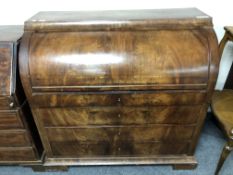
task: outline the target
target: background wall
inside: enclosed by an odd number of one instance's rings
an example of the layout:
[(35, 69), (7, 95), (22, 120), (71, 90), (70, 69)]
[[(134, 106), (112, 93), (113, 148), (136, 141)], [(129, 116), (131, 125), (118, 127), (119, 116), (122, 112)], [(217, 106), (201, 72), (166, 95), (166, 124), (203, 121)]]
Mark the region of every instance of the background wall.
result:
[[(0, 11), (0, 25), (21, 24), (26, 20), (39, 11), (59, 11), (92, 10), (105, 10), (128, 9), (146, 9), (169, 8), (196, 7), (213, 17), (213, 21), (217, 35), (217, 36), (220, 41), (224, 33), (223, 26), (229, 25), (233, 25), (233, 12), (231, 2), (230, 0), (189, 0), (164, 0), (160, 1), (152, 0), (17, 0), (7, 0), (1, 2)], [(230, 67), (233, 60), (233, 44), (231, 43), (227, 45), (227, 46), (224, 52), (223, 57), (220, 64), (220, 71), (216, 87), (216, 89), (222, 89), (223, 86)]]

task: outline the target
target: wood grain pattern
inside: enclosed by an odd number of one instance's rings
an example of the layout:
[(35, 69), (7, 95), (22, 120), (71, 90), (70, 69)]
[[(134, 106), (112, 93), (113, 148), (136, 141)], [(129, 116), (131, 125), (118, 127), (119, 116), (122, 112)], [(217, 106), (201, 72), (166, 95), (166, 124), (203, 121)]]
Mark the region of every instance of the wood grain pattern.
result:
[(30, 130), (29, 126), (34, 127), (32, 120), (32, 116), (30, 114), (30, 110), (27, 104), (26, 100), (19, 76), (18, 67), (18, 51), (19, 43), (23, 30), (23, 26), (0, 26), (0, 165), (10, 165), (15, 164), (15, 165), (35, 163), (39, 163), (40, 161), (41, 152), (39, 150), (40, 146), (36, 144), (39, 143), (39, 138), (35, 139), (35, 135), (34, 131)]
[(233, 90), (229, 89), (225, 89), (224, 91), (215, 91), (215, 93), (214, 93), (211, 106), (212, 106), (213, 112), (217, 119), (226, 137), (229, 138), (231, 137), (230, 131), (232, 130), (233, 124), (233, 117), (232, 119), (233, 111), (232, 107), (233, 101)]
[[(65, 32), (61, 33), (33, 34), (31, 39), (29, 55), (31, 60), (29, 66), (32, 87), (34, 91), (60, 91), (97, 90), (104, 89), (113, 90), (124, 88), (133, 89), (137, 87), (141, 89), (156, 88), (156, 86), (167, 88), (169, 86), (174, 86), (178, 89), (187, 86), (191, 89), (194, 86), (204, 89), (207, 85), (208, 73), (208, 57), (207, 42), (200, 31), (196, 30), (189, 31), (185, 30), (177, 31), (157, 31), (135, 32), (97, 32), (93, 33), (89, 32), (84, 33), (80, 32), (70, 33)], [(187, 49), (191, 47), (195, 45), (194, 49)], [(177, 42), (181, 44), (173, 44)]]
[(21, 147), (19, 146), (30, 146), (31, 144), (28, 137), (27, 132), (24, 130), (1, 130), (0, 135), (0, 147), (13, 146), (17, 147), (17, 146)]
[(198, 118), (200, 112), (203, 107), (198, 105), (196, 106), (171, 106), (167, 107), (163, 106), (155, 107), (102, 107), (68, 108), (44, 108), (38, 109), (38, 117), (42, 120), (45, 127), (50, 126), (68, 126), (103, 125), (114, 125), (151, 124), (195, 124)]
[(11, 61), (12, 55), (12, 49), (13, 49), (11, 45), (9, 43), (9, 45), (4, 47), (0, 46), (0, 79), (0, 95), (10, 95), (11, 93), (11, 78), (12, 74), (11, 70), (12, 60)]
[(22, 129), (24, 127), (22, 122), (20, 116), (19, 110), (1, 110), (0, 113), (0, 129), (9, 129), (16, 128), (20, 129), (20, 128)]
[(216, 35), (213, 29), (207, 28), (202, 30), (209, 42), (209, 51), (210, 57), (209, 55), (210, 60), (209, 67), (209, 76), (207, 90), (208, 93), (207, 94), (206, 100), (207, 102), (205, 103), (206, 107), (200, 114), (199, 119), (197, 125), (200, 127), (197, 127), (194, 133), (193, 143), (191, 147), (190, 148), (190, 154), (194, 154), (195, 153), (195, 149), (198, 143), (198, 141), (201, 131), (202, 127), (203, 127), (207, 111), (211, 101), (215, 86), (217, 79), (219, 68), (219, 64), (220, 60), (219, 53), (218, 43)]
[(79, 94), (73, 93), (64, 93), (40, 94), (36, 94), (31, 97), (34, 105), (36, 105), (39, 107), (69, 107), (76, 106), (80, 107), (89, 106), (157, 106), (182, 105), (196, 105), (200, 104), (205, 103), (206, 98), (207, 94), (205, 91), (150, 91), (124, 91), (122, 92), (116, 91), (112, 93), (105, 92), (103, 93), (98, 93), (92, 92)]
[(27, 21), (25, 23), (25, 31), (46, 32), (54, 32), (61, 31), (65, 32), (70, 31), (96, 31), (103, 30), (107, 31), (118, 30), (140, 30), (173, 29), (181, 29), (185, 28), (187, 29), (198, 28), (201, 26), (212, 26), (212, 21), (210, 17), (196, 8), (179, 8), (177, 9), (162, 9), (140, 10), (126, 10), (96, 11), (62, 12), (41, 12), (37, 14)]
[(121, 127), (119, 126), (112, 127), (114, 126), (109, 127), (101, 126), (97, 127), (69, 128), (52, 128), (50, 127), (46, 128), (47, 134), (50, 141), (59, 141), (90, 142), (107, 141), (111, 143), (122, 141), (140, 142), (159, 141), (172, 141), (170, 140), (178, 141), (191, 139), (194, 127), (195, 126), (180, 126), (164, 125), (160, 125), (138, 126), (134, 125), (134, 126)]
[[(215, 84), (218, 70), (219, 59), (216, 36), (212, 27), (211, 20), (208, 16), (193, 9), (187, 9), (188, 13), (184, 15), (183, 10), (179, 11), (161, 12), (163, 18), (159, 18), (158, 11), (144, 11), (135, 15), (135, 12), (111, 12), (107, 12), (95, 17), (95, 12), (89, 14), (65, 12), (40, 13), (25, 23), (25, 31), (21, 45), (19, 62), (21, 79), (35, 119), (46, 153), (45, 164), (51, 166), (114, 164), (130, 164), (167, 163), (187, 165), (196, 165), (193, 157), (196, 146)], [(188, 160), (189, 155), (193, 160)]]
[(7, 164), (20, 164), (21, 162), (28, 163), (30, 162), (28, 161), (37, 161), (38, 159), (36, 154), (35, 153), (33, 148), (31, 147), (1, 147), (0, 150), (0, 156), (1, 158), (0, 163)]
[(0, 97), (0, 110), (9, 110), (10, 108), (9, 103), (10, 105), (10, 96), (4, 96)]
[(180, 154), (185, 154), (190, 143), (186, 142), (173, 144), (169, 143), (158, 143), (154, 142), (146, 143), (140, 143), (126, 142), (115, 144), (108, 142), (90, 143), (68, 142), (70, 141), (62, 142), (58, 142), (52, 141), (51, 146), (53, 150), (53, 155), (57, 158), (89, 158), (102, 156), (106, 157), (113, 156), (139, 156), (137, 157), (143, 156), (160, 155), (158, 154), (165, 155), (174, 154), (172, 155)]
[(21, 103), (19, 104), (17, 99), (16, 92), (16, 80), (16, 76), (17, 68), (16, 70), (17, 56), (17, 51), (18, 43), (23, 32), (23, 27), (21, 26), (0, 26), (0, 109), (11, 109), (10, 104), (17, 105), (21, 105)]

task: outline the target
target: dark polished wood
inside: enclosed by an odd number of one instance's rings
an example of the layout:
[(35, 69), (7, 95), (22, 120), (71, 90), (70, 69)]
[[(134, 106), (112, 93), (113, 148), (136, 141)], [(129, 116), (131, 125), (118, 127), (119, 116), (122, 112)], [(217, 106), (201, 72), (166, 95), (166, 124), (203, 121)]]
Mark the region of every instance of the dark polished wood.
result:
[[(46, 128), (46, 130), (49, 140), (56, 140), (61, 141), (65, 140), (69, 141), (71, 140), (83, 142), (110, 141), (108, 142), (129, 141), (141, 142), (156, 141), (168, 141), (175, 140), (179, 141), (184, 140), (189, 140), (192, 138), (193, 130), (195, 126), (184, 126), (162, 125), (150, 125), (148, 126), (134, 125), (132, 126), (126, 126), (128, 127), (120, 126), (99, 126), (89, 127), (91, 126), (83, 127), (77, 127), (79, 128), (74, 127), (70, 128), (70, 127), (63, 128), (51, 127)], [(69, 134), (69, 138), (65, 137)], [(54, 137), (55, 134), (58, 137)]]
[[(30, 59), (29, 66), (32, 88), (34, 92), (43, 91), (59, 91), (77, 91), (81, 90), (85, 91), (102, 90), (118, 90), (156, 89), (157, 87), (165, 89), (173, 86), (177, 89), (181, 89), (185, 87), (190, 89), (194, 88), (205, 89), (207, 85), (208, 73), (208, 40), (203, 36), (203, 32), (198, 30), (163, 31), (152, 31), (134, 32), (130, 31), (100, 32), (80, 32), (70, 33), (66, 32), (60, 33), (36, 33), (31, 38), (29, 54)], [(166, 49), (171, 49), (174, 54), (169, 54)], [(181, 44), (174, 44), (177, 40)], [(194, 45), (196, 49), (189, 49)], [(161, 47), (162, 42), (166, 47)], [(184, 57), (190, 59), (181, 59)]]
[(167, 9), (145, 10), (132, 10), (98, 11), (90, 11), (68, 12), (40, 12), (27, 21), (25, 23), (25, 31), (48, 32), (63, 31), (67, 32), (74, 31), (91, 31), (128, 30), (144, 30), (167, 29), (180, 29), (189, 28), (187, 29), (198, 28), (199, 26), (203, 26), (212, 27), (212, 21), (210, 17), (204, 13), (195, 8), (182, 8), (180, 9)]
[(189, 144), (189, 142), (182, 142), (174, 144), (169, 143), (155, 142), (137, 143), (131, 142), (113, 143), (109, 142), (87, 143), (67, 142), (69, 141), (61, 142), (57, 142), (51, 141), (51, 145), (53, 152), (53, 157), (60, 158), (78, 158), (76, 157), (84, 158), (99, 157), (99, 156), (103, 157), (116, 156), (114, 157), (131, 156), (136, 156), (140, 157), (145, 156), (156, 155), (160, 154), (167, 155), (186, 154)]
[(1, 110), (0, 113), (0, 129), (6, 129), (15, 128), (22, 129), (24, 127), (22, 121), (20, 117), (20, 113), (19, 109), (15, 110)]
[(6, 45), (1, 47), (0, 50), (0, 56), (1, 60), (0, 65), (0, 75), (1, 73), (0, 86), (1, 87), (0, 90), (2, 95), (10, 95), (10, 93), (11, 87), (10, 89), (11, 83), (10, 76), (12, 72), (11, 68), (12, 62), (10, 61), (9, 60), (10, 57), (12, 57), (12, 53), (11, 51), (12, 47), (9, 43), (8, 46), (6, 43)]
[(18, 147), (23, 146), (30, 146), (31, 144), (29, 140), (28, 136), (25, 130), (1, 130), (0, 137), (0, 147), (7, 147), (14, 146)]
[(196, 9), (175, 9), (171, 10), (117, 11), (91, 12), (42, 12), (25, 22), (25, 29), (20, 48), (20, 73), (26, 95), (31, 107), (45, 150), (45, 165), (50, 166), (140, 164), (172, 164), (178, 168), (187, 167), (194, 167), (197, 163), (194, 158), (194, 154), (196, 146), (214, 88), (218, 71), (219, 59), (217, 39), (212, 26), (212, 21), (210, 17)]
[(1, 158), (0, 163), (6, 165), (12, 164), (17, 165), (25, 164), (29, 164), (38, 162), (39, 164), (38, 160), (37, 156), (38, 156), (35, 152), (33, 147), (29, 146), (30, 147), (1, 147), (0, 150), (0, 156)]
[(182, 90), (175, 90), (173, 91), (125, 91), (103, 92), (99, 93), (99, 92), (75, 93), (63, 93), (33, 93), (32, 99), (33, 103), (39, 107), (71, 107), (75, 106), (78, 107), (97, 106), (95, 107), (102, 106), (139, 106), (137, 107), (144, 106), (158, 106), (181, 105), (196, 105), (205, 103), (207, 99), (206, 100), (207, 95), (206, 91), (199, 90), (198, 92), (190, 90), (186, 91)]
[(125, 125), (148, 124), (195, 124), (197, 121), (201, 111), (205, 106), (194, 105), (192, 106), (173, 106), (143, 107), (89, 107), (81, 107), (59, 108), (42, 108), (38, 109), (39, 116), (43, 123), (45, 127), (54, 126), (62, 127), (65, 126), (75, 126), (98, 125)]
[(23, 26), (0, 26), (0, 164), (8, 165), (11, 164), (17, 165), (26, 164), (37, 164), (41, 162), (41, 158), (42, 148), (39, 138), (36, 138), (38, 135), (37, 131), (32, 130), (29, 128), (36, 128), (32, 118), (28, 104), (26, 100), (19, 76), (18, 65), (18, 51), (21, 37), (23, 33)]

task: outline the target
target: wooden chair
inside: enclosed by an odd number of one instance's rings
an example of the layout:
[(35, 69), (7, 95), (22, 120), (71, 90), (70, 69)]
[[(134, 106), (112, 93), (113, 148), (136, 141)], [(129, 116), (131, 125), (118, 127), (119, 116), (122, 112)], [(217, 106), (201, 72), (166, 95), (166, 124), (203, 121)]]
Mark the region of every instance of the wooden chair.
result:
[[(214, 114), (220, 127), (228, 140), (224, 147), (217, 166), (215, 173), (217, 175), (219, 172), (224, 162), (230, 153), (233, 149), (233, 66), (231, 66), (224, 88), (222, 91), (216, 91), (213, 96), (212, 101), (211, 107)], [(221, 57), (225, 46), (228, 41), (233, 41), (233, 27), (225, 27), (225, 34), (219, 45), (220, 53)]]

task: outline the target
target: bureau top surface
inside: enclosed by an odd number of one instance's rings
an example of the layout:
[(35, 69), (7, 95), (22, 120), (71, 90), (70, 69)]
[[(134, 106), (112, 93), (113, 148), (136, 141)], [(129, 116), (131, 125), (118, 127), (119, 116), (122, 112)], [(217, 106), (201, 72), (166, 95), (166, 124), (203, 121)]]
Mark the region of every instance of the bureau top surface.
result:
[(177, 9), (137, 10), (125, 10), (103, 11), (64, 11), (40, 12), (25, 22), (25, 30), (28, 31), (74, 31), (103, 30), (131, 30), (135, 29), (140, 30), (147, 30), (163, 28), (169, 27), (170, 28), (190, 28), (204, 26), (212, 26), (212, 19), (207, 15), (196, 8), (180, 8), (182, 9)]
[(6, 25), (4, 26), (0, 26), (0, 42), (14, 42), (18, 41), (21, 37), (23, 33), (23, 26), (13, 25)]

